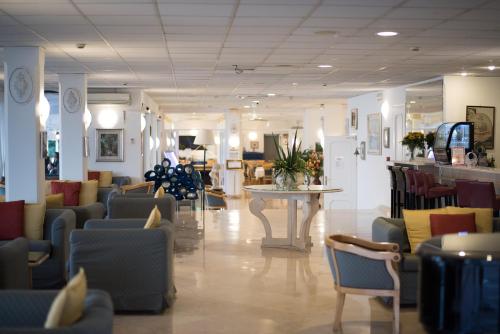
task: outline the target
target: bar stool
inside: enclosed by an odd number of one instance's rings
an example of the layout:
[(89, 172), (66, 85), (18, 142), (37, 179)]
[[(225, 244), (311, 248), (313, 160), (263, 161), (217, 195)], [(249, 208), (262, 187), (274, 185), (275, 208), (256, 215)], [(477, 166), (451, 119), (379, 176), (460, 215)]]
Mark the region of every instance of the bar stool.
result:
[(420, 171), (414, 171), (413, 174), (414, 185), (415, 199), (415, 207), (416, 209), (427, 208), (427, 204), (425, 200), (425, 187), (426, 179), (427, 179), (424, 172)]
[(405, 176), (401, 168), (401, 167), (398, 166), (393, 168), (394, 174), (395, 172), (396, 182), (396, 193), (395, 210), (396, 218), (401, 218), (402, 216), (402, 209), (406, 207), (406, 183)]
[(437, 206), (442, 208), (442, 200), (444, 199), (446, 205), (448, 206), (452, 204), (454, 197), (456, 197), (457, 191), (455, 187), (448, 186), (440, 184), (435, 182), (434, 175), (429, 173), (425, 173), (424, 188), (424, 200), (428, 203), (427, 205), (434, 209), (436, 200), (437, 200)]
[(477, 180), (457, 179), (456, 178), (455, 183), (457, 191), (457, 205), (460, 207), (472, 207), (471, 204), (471, 199), (472, 195), (471, 188), (471, 182), (473, 182)]
[(410, 209), (415, 209), (416, 207), (416, 198), (415, 185), (414, 176), (415, 170), (406, 167), (402, 169), (405, 175), (406, 185), (406, 196), (407, 200), (406, 204), (407, 204), (405, 208)]
[(494, 210), (495, 216), (498, 216), (498, 211), (500, 208), (500, 197), (496, 193), (495, 188), (493, 182), (487, 182), (473, 181), (469, 183), (469, 187), (471, 195), (470, 202), (471, 207), (480, 208), (491, 208)]
[(396, 204), (395, 206), (396, 198), (396, 191), (397, 187), (396, 180), (395, 172), (393, 170), (393, 166), (387, 166), (388, 170), (390, 174), (391, 197), (391, 218), (395, 218), (396, 216), (396, 210), (395, 212)]

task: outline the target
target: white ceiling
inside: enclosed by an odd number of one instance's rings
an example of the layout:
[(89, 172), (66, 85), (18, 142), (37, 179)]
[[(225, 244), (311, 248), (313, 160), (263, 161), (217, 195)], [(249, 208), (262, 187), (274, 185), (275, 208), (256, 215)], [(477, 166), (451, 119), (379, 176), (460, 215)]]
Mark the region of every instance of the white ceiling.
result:
[[(484, 68), (491, 62), (500, 65), (500, 1), (493, 0), (101, 0), (0, 0), (0, 46), (41, 45), (47, 50), (46, 70), (48, 83), (56, 83), (56, 73), (73, 72), (89, 72), (89, 87), (142, 87), (166, 110), (174, 112), (213, 111), (249, 105), (251, 100), (259, 100), (262, 112), (280, 110), (299, 110), (337, 103), (338, 99), (374, 90), (423, 80), (445, 74), (456, 74), (463, 70), (481, 75), (496, 75)], [(396, 38), (382, 38), (374, 35), (379, 30), (394, 30), (400, 33)], [(233, 70), (234, 63), (243, 68), (256, 68), (238, 75)], [(325, 63), (333, 65), (332, 69), (321, 69), (316, 66)], [(87, 47), (82, 50), (76, 48), (75, 43), (86, 43)], [(421, 47), (421, 52), (410, 51), (415, 46)], [(276, 97), (266, 97), (268, 92), (277, 93)]]

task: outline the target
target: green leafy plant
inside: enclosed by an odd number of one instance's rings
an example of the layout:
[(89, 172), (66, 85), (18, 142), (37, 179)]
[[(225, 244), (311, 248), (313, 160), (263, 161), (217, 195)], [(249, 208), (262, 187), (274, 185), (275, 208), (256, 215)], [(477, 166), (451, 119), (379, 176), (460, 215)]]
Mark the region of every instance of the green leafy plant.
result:
[(428, 132), (425, 136), (425, 141), (427, 144), (428, 148), (433, 148), (435, 140), (435, 132)]
[(273, 139), (274, 143), (278, 156), (274, 161), (273, 167), (275, 168), (275, 176), (283, 176), (290, 177), (295, 183), (296, 179), (296, 173), (300, 173), (305, 171), (305, 162), (302, 157), (301, 148), (301, 143), (297, 144), (297, 129), (295, 133), (292, 147), (290, 148), (287, 142), (286, 151), (277, 141), (275, 136), (273, 134)]
[(424, 148), (425, 139), (423, 134), (419, 132), (409, 132), (403, 139), (402, 144), (406, 146), (411, 150), (409, 151), (413, 151), (417, 148), (422, 149)]

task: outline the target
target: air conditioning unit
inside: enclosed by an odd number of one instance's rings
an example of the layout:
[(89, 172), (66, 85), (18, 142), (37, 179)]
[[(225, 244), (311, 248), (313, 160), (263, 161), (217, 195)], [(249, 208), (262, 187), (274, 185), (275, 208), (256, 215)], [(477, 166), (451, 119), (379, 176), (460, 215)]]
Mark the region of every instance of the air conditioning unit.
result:
[(126, 104), (130, 105), (131, 103), (131, 97), (129, 93), (89, 93), (88, 96), (88, 104)]

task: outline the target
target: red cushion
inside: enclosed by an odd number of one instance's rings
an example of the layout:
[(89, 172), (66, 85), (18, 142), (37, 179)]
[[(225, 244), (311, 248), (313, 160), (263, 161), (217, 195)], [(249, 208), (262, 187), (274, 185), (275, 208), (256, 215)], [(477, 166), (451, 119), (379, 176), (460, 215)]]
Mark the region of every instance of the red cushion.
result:
[(100, 176), (100, 172), (98, 171), (88, 171), (88, 180), (95, 180), (99, 181)]
[(433, 236), (463, 232), (476, 233), (475, 218), (475, 213), (470, 213), (468, 214), (431, 214), (430, 219), (431, 235)]
[(62, 182), (52, 181), (51, 186), (52, 194), (63, 193), (64, 195), (64, 206), (79, 206), (79, 195), (81, 186), (81, 182)]
[(24, 207), (25, 203), (24, 199), (19, 201), (5, 202), (0, 202), (0, 240), (9, 240), (24, 236), (23, 235), (24, 225)]

